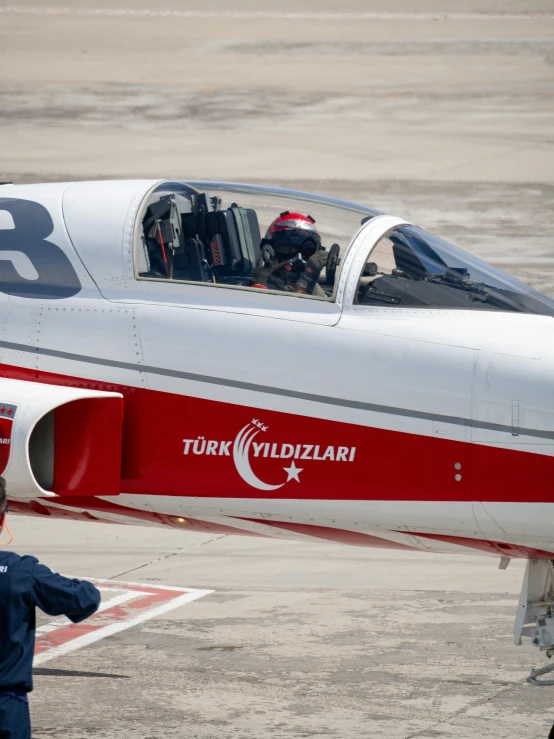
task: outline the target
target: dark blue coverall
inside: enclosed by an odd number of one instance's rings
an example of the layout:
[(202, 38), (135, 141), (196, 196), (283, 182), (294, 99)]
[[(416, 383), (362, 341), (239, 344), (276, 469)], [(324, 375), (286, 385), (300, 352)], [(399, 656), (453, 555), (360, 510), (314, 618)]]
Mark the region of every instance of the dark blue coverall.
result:
[(76, 624), (94, 613), (100, 604), (100, 593), (91, 583), (63, 577), (54, 573), (32, 556), (20, 556), (10, 552), (0, 552), (0, 739), (30, 739), (31, 733), (27, 694), (33, 689), (32, 672), (36, 622), (35, 610), (37, 606), (51, 616), (65, 615)]

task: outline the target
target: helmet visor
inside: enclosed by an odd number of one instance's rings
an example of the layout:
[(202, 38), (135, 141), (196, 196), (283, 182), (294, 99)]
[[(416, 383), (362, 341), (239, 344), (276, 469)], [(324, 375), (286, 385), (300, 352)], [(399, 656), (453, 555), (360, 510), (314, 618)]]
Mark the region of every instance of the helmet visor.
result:
[(305, 229), (291, 228), (275, 231), (271, 239), (271, 243), (274, 249), (284, 256), (291, 257), (300, 252), (304, 253), (307, 252), (313, 253), (319, 249), (321, 245), (321, 239), (317, 232)]

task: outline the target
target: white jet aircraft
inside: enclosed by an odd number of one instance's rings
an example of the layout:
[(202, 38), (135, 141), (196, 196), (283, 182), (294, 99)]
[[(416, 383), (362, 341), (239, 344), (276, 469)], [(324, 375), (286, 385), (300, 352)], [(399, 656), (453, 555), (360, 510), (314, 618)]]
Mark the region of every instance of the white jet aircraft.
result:
[(406, 221), (355, 204), (300, 192), (228, 183), (141, 180), (1, 186), (0, 191), (0, 468), (8, 482), (10, 511), (26, 514), (304, 540), (326, 540), (363, 546), (434, 552), (476, 552), (500, 557), (503, 568), (514, 557), (528, 560), (514, 631), (517, 644), (526, 635), (549, 656), (554, 652), (554, 301)]

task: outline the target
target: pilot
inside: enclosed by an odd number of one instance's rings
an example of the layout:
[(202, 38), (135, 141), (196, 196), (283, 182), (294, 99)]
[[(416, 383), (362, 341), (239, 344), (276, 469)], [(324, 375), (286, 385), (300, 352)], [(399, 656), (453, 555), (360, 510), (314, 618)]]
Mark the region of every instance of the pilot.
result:
[(253, 276), (254, 284), (251, 286), (325, 297), (325, 293), (318, 283), (319, 276), (327, 261), (327, 254), (321, 244), (321, 239), (312, 217), (296, 212), (284, 211), (272, 222), (262, 242), (262, 256), (263, 264), (254, 271)]
[[(90, 582), (67, 578), (55, 573), (32, 556), (20, 556), (8, 551), (0, 553), (0, 739), (31, 739), (30, 719), (27, 694), (32, 690), (32, 665), (35, 641), (35, 610), (37, 606), (48, 615), (55, 616), (63, 614), (76, 624), (94, 614), (100, 603), (100, 593)], [(8, 508), (5, 479), (0, 476), (0, 535), (4, 527)]]

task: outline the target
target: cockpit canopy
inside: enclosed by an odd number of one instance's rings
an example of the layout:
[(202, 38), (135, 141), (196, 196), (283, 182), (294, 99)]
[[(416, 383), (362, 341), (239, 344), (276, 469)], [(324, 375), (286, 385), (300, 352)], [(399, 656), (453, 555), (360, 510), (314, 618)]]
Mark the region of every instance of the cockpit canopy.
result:
[[(135, 231), (135, 275), (137, 279), (209, 285), (333, 301), (344, 258), (349, 249), (361, 248), (364, 223), (381, 214), (376, 210), (340, 200), (294, 191), (250, 185), (206, 182), (164, 182), (152, 188), (139, 209)], [(354, 303), (365, 307), (454, 309), (519, 312), (554, 316), (554, 301), (439, 238), (413, 226), (401, 225), (389, 231), (372, 245), (357, 281)], [(317, 235), (309, 249), (303, 247), (301, 232), (296, 233), (287, 250), (279, 250), (284, 234), (277, 240), (267, 231), (275, 219), (289, 215), (284, 221), (311, 223)]]
[(456, 309), (518, 312), (554, 316), (554, 301), (524, 285), (515, 279), (418, 227), (404, 225), (393, 229), (383, 236), (371, 249), (359, 279), (355, 302), (361, 305), (387, 307)]
[[(246, 288), (329, 300), (333, 299), (337, 268), (362, 221), (377, 214), (375, 210), (328, 198), (308, 195), (304, 193), (252, 186), (195, 182), (190, 184), (178, 183), (162, 183), (151, 192), (139, 214), (138, 239), (135, 261), (137, 278), (211, 284), (220, 286)], [(270, 237), (268, 230), (275, 218), (289, 214), (302, 214), (308, 223), (313, 223), (312, 239), (303, 242), (299, 229), (294, 229), (295, 222), (291, 221), (289, 249), (283, 248), (283, 231), (279, 230), (280, 239)], [(299, 278), (305, 273), (310, 257), (317, 251), (323, 252), (318, 261), (320, 269), (313, 284), (298, 290)]]

